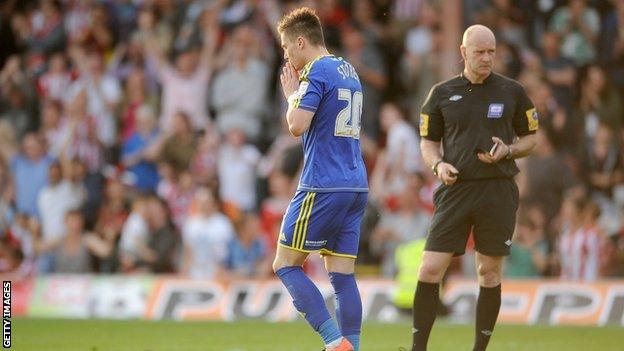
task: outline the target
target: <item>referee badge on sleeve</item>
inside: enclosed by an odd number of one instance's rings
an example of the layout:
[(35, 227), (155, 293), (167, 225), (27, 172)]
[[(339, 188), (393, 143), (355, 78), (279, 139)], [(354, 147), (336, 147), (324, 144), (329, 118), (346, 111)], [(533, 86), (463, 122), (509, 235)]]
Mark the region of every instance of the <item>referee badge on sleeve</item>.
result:
[(420, 123), (419, 121), (420, 136), (428, 136), (429, 119), (429, 115), (425, 114), (420, 114)]
[(532, 108), (526, 111), (526, 115), (528, 123), (528, 130), (530, 131), (534, 131), (538, 129), (539, 120), (538, 115), (535, 108)]

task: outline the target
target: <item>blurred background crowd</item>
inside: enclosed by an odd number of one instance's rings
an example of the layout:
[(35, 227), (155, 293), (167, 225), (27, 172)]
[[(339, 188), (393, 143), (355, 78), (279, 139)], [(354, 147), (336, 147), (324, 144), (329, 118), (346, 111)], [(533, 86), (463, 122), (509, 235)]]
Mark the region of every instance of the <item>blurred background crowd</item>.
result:
[[(285, 104), (276, 75), (284, 60), (274, 26), (284, 12), (303, 5), (315, 8), (323, 21), (328, 49), (356, 66), (365, 93), (362, 145), (370, 177), (370, 201), (363, 225), (358, 270), (393, 278), (401, 266), (396, 250), (425, 237), (433, 208), (430, 197), (439, 183), (420, 159), (417, 126), (420, 106), (432, 85), (461, 71), (462, 64), (458, 55), (461, 32), (467, 24), (482, 23), (493, 29), (498, 40), (495, 70), (522, 82), (541, 116), (538, 147), (532, 156), (518, 161), (521, 204), (511, 254), (504, 272), (509, 277), (555, 277), (584, 281), (624, 275), (624, 0), (573, 0), (569, 1), (487, 0), (442, 1), (422, 0), (194, 0), (2, 0), (0, 10), (0, 271), (19, 279), (49, 273), (170, 273), (196, 278), (268, 277), (282, 217), (297, 186), (302, 157), (300, 141), (288, 134), (284, 119)], [(475, 269), (461, 258), (453, 265), (452, 274), (472, 275)], [(307, 268), (311, 273), (318, 269), (313, 259)]]

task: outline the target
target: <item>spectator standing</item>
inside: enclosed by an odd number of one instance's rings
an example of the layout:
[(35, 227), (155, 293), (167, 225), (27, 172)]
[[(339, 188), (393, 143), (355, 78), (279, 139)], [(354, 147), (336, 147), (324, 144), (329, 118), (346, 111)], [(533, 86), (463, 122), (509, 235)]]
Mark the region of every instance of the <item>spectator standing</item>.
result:
[(41, 97), (44, 98), (56, 101), (63, 101), (66, 93), (72, 82), (72, 77), (67, 67), (66, 59), (63, 53), (55, 53), (50, 59), (49, 66), (45, 73), (40, 76), (38, 80), (38, 89)]
[(148, 216), (147, 195), (139, 195), (132, 201), (132, 209), (128, 218), (123, 226), (119, 243), (119, 254), (121, 269), (122, 272), (129, 272), (137, 269), (140, 262), (140, 253), (146, 247), (149, 233), (149, 229), (147, 221)]
[(85, 164), (89, 173), (97, 173), (101, 171), (104, 163), (104, 153), (102, 141), (99, 138), (101, 128), (100, 121), (88, 113), (87, 108), (87, 95), (86, 91), (80, 91), (67, 106), (66, 122), (62, 126), (62, 143), (59, 151), (59, 155), (68, 159), (74, 159), (79, 160)]
[(19, 55), (14, 55), (8, 58), (0, 73), (0, 120), (7, 121), (12, 127), (19, 138), (22, 139), (25, 133), (35, 126), (34, 120), (35, 92), (29, 75), (23, 68), (23, 62)]
[(178, 173), (188, 170), (192, 160), (197, 150), (197, 137), (193, 128), (190, 117), (185, 113), (180, 111), (176, 113), (169, 127), (161, 129), (163, 132), (158, 141), (150, 145), (149, 149), (145, 155), (147, 159), (155, 159), (159, 158), (173, 167), (174, 171)]
[(600, 122), (594, 135), (587, 143), (583, 161), (583, 173), (591, 190), (599, 194), (604, 198), (608, 199), (612, 198), (614, 187), (622, 183), (624, 176), (622, 166), (622, 157), (618, 143), (614, 131), (610, 125), (604, 122)]
[(151, 154), (148, 153), (149, 147), (158, 141), (158, 133), (154, 111), (147, 105), (142, 105), (136, 109), (136, 129), (123, 144), (121, 152), (122, 163), (127, 169), (132, 176), (133, 184), (139, 191), (152, 191), (156, 190), (159, 179), (156, 161)]
[(195, 130), (204, 129), (209, 118), (205, 104), (205, 100), (208, 95), (208, 86), (212, 72), (212, 68), (216, 37), (218, 29), (213, 27), (204, 30), (203, 43), (200, 54), (195, 50), (188, 49), (178, 54), (175, 60), (175, 67), (170, 65), (155, 38), (151, 38), (147, 43), (147, 52), (149, 57), (156, 62), (158, 69), (158, 76), (162, 86), (161, 112), (160, 125), (162, 130), (168, 130), (171, 126), (175, 115), (182, 111), (189, 116), (190, 122)]
[(382, 54), (376, 45), (367, 44), (365, 35), (360, 27), (356, 24), (344, 25), (342, 32), (343, 55), (347, 61), (351, 63), (357, 71), (362, 84), (362, 88), (366, 95), (361, 117), (362, 131), (371, 138), (377, 139), (379, 130), (378, 115), (383, 96), (383, 91), (387, 86), (388, 80)]
[(226, 262), (228, 255), (228, 242), (234, 238), (234, 230), (228, 218), (219, 211), (213, 194), (208, 188), (201, 188), (196, 193), (195, 199), (197, 207), (197, 212), (193, 214), (186, 220), (182, 231), (183, 245), (183, 264), (181, 273), (189, 277), (197, 279), (205, 279), (226, 278)]
[(37, 200), (41, 189), (47, 184), (48, 170), (52, 162), (52, 157), (46, 155), (42, 141), (38, 135), (34, 133), (29, 133), (24, 138), (22, 142), (22, 152), (13, 157), (11, 163), (11, 170), (15, 186), (16, 210), (30, 216), (38, 216)]
[(223, 134), (233, 128), (243, 130), (249, 140), (258, 140), (261, 131), (262, 119), (265, 114), (265, 102), (268, 90), (267, 82), (269, 75), (269, 69), (267, 64), (260, 55), (259, 39), (254, 36), (253, 27), (246, 25), (242, 25), (235, 29), (231, 39), (227, 43), (221, 53), (219, 60), (224, 66), (216, 75), (212, 92), (212, 105), (216, 110), (216, 121), (219, 129)]
[(72, 180), (69, 165), (63, 167), (58, 163), (52, 163), (49, 168), (48, 175), (48, 183), (41, 191), (38, 196), (38, 205), (41, 222), (42, 233), (40, 242), (38, 246), (39, 256), (39, 273), (47, 273), (51, 272), (54, 266), (54, 252), (61, 242), (66, 231), (65, 225), (66, 221), (66, 214), (72, 210), (79, 210), (86, 199), (86, 191), (81, 184), (77, 184)]
[(422, 159), (420, 155), (419, 138), (414, 127), (404, 120), (403, 116), (398, 106), (392, 103), (385, 103), (381, 108), (380, 114), (382, 130), (386, 132), (386, 148), (382, 154), (378, 159), (378, 163), (373, 171), (372, 182), (376, 187), (376, 191), (378, 194), (382, 192), (389, 196), (395, 196), (401, 194), (406, 184), (406, 179), (412, 173), (423, 169)]
[(558, 245), (559, 260), (561, 267), (560, 277), (565, 280), (569, 280), (589, 282), (595, 281), (599, 278), (600, 268), (600, 260), (602, 241), (602, 236), (597, 225), (597, 220), (600, 214), (600, 209), (595, 203), (571, 195), (565, 199), (562, 206), (563, 226)]
[(558, 103), (565, 107), (566, 112), (570, 113), (574, 102), (574, 98), (573, 94), (577, 77), (576, 68), (573, 61), (568, 58), (562, 57), (559, 49), (561, 44), (559, 36), (553, 32), (546, 32), (542, 37), (541, 49), (542, 57), (542, 66), (544, 70), (546, 80), (552, 88), (554, 96)]
[(54, 268), (54, 273), (87, 273), (92, 272), (92, 255), (100, 256), (109, 252), (111, 248), (108, 244), (92, 233), (85, 232), (84, 227), (84, 219), (80, 211), (73, 210), (66, 213), (65, 224), (66, 232), (64, 233), (62, 242), (55, 253), (56, 257)]
[(64, 49), (65, 45), (65, 34), (62, 21), (62, 12), (61, 3), (57, 0), (43, 0), (28, 19), (24, 26), (19, 26), (18, 31), (20, 38), (26, 45), (32, 56), (30, 60), (37, 68), (41, 68), (46, 56)]
[(65, 139), (63, 131), (64, 125), (67, 121), (62, 117), (62, 106), (60, 102), (48, 100), (43, 103), (41, 109), (41, 122), (38, 134), (43, 137), (45, 144), (47, 145), (49, 154), (55, 157), (59, 156)]
[(119, 83), (115, 78), (104, 71), (103, 59), (100, 53), (95, 50), (87, 54), (85, 58), (86, 62), (81, 62), (80, 68), (80, 78), (70, 86), (70, 96), (74, 96), (84, 90), (87, 95), (87, 108), (88, 114), (96, 121), (97, 127), (97, 138), (105, 147), (110, 147), (116, 142), (116, 122), (115, 113), (121, 99), (121, 88)]
[(199, 141), (197, 151), (193, 158), (190, 170), (196, 184), (208, 186), (210, 188), (217, 189), (218, 183), (218, 155), (221, 139), (219, 133), (215, 130), (206, 130), (204, 134)]
[(229, 131), (226, 136), (224, 145), (222, 145), (219, 151), (219, 156), (218, 167), (220, 186), (220, 197), (224, 202), (229, 203), (241, 210), (247, 211), (255, 209), (257, 204), (256, 190), (257, 174), (257, 168), (261, 155), (255, 146), (246, 143), (244, 131), (236, 128)]
[(596, 58), (596, 45), (600, 28), (600, 18), (598, 12), (594, 9), (588, 6), (586, 0), (570, 0), (568, 6), (562, 7), (556, 10), (551, 20), (550, 26), (553, 31), (562, 37), (561, 51), (564, 57), (572, 59), (579, 67), (592, 61)]
[(609, 83), (604, 71), (601, 67), (594, 65), (590, 65), (581, 76), (581, 92), (577, 110), (581, 115), (578, 119), (582, 121), (584, 128), (585, 136), (591, 138), (596, 132), (599, 122), (606, 122), (615, 130), (620, 130), (623, 124), (623, 117), (624, 109), (620, 95), (615, 91)]
[(143, 106), (147, 106), (153, 109), (157, 106), (155, 96), (151, 95), (146, 85), (147, 84), (144, 71), (140, 68), (134, 68), (128, 75), (125, 81), (125, 89), (124, 100), (121, 105), (120, 114), (120, 137), (122, 142), (126, 142), (136, 130), (137, 126), (137, 114), (139, 109)]
[(236, 223), (236, 236), (229, 241), (228, 246), (228, 255), (226, 267), (235, 276), (245, 278), (266, 277), (271, 271), (271, 263), (270, 258), (267, 254), (267, 244), (264, 237), (260, 232), (259, 220), (256, 215), (247, 214), (242, 216)]
[(99, 210), (95, 226), (95, 233), (104, 241), (110, 244), (111, 250), (107, 255), (103, 255), (96, 260), (97, 271), (104, 273), (112, 273), (117, 271), (119, 263), (118, 260), (119, 256), (118, 247), (122, 231), (129, 215), (129, 210), (125, 195), (126, 189), (122, 183), (117, 178), (110, 178), (106, 184), (104, 200)]
[(150, 272), (155, 273), (169, 273), (173, 271), (176, 248), (176, 232), (165, 202), (157, 197), (150, 197), (147, 204), (148, 212), (148, 223), (150, 234), (147, 240), (147, 247), (142, 254), (142, 258), (145, 262)]

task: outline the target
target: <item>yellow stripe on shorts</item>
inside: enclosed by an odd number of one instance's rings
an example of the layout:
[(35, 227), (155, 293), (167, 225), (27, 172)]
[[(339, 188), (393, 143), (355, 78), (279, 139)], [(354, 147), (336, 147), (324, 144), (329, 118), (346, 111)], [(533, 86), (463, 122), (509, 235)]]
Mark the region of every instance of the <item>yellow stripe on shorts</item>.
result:
[(306, 208), (308, 202), (311, 195), (311, 193), (307, 193), (304, 199), (300, 208), (299, 214), (295, 223), (295, 227), (293, 232), (293, 236), (291, 245), (293, 248), (297, 248), (299, 246), (297, 245), (299, 238), (299, 234), (304, 215), (306, 211), (307, 206)]
[(314, 203), (316, 193), (312, 192), (314, 193), (310, 193), (311, 195), (307, 209), (307, 213), (305, 214), (302, 222), (303, 222), (302, 234), (298, 248), (303, 250), (304, 246), (305, 240), (307, 233), (309, 222)]

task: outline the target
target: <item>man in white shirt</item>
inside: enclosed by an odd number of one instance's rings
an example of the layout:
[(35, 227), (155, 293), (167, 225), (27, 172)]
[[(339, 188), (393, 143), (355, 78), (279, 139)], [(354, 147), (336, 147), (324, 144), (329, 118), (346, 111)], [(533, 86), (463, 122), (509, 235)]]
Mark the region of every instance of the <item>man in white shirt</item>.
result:
[(72, 84), (68, 96), (73, 98), (79, 93), (84, 90), (87, 95), (87, 107), (89, 115), (96, 120), (98, 140), (106, 146), (110, 146), (116, 142), (116, 120), (114, 114), (121, 99), (121, 88), (119, 83), (116, 78), (105, 73), (101, 55), (96, 52), (92, 52), (87, 57), (87, 64), (81, 68), (81, 76), (79, 80)]
[(195, 199), (198, 210), (196, 214), (190, 216), (185, 222), (182, 230), (184, 251), (182, 273), (194, 279), (206, 279), (223, 278), (225, 274), (225, 261), (228, 256), (228, 243), (234, 236), (234, 229), (229, 219), (218, 211), (216, 202), (213, 193), (207, 188), (202, 188), (197, 191)]
[(423, 167), (419, 144), (419, 138), (414, 127), (404, 120), (402, 113), (396, 105), (392, 103), (385, 103), (380, 110), (381, 127), (387, 134), (386, 148), (380, 158), (371, 178), (371, 182), (376, 185), (375, 196), (379, 197), (400, 195), (405, 187), (409, 175), (417, 171), (421, 171)]
[(414, 127), (406, 121), (398, 107), (394, 104), (390, 103), (385, 103), (381, 109), (381, 121), (382, 127), (387, 133), (386, 153), (388, 161), (392, 167), (396, 167), (402, 170), (406, 170), (411, 172), (423, 169), (419, 147), (419, 138)]
[(53, 252), (60, 243), (65, 233), (65, 216), (68, 211), (80, 208), (86, 199), (86, 191), (81, 184), (77, 184), (71, 181), (71, 176), (68, 169), (63, 170), (58, 162), (50, 164), (48, 175), (48, 184), (41, 191), (38, 196), (38, 207), (40, 216), (42, 232), (42, 240), (39, 246), (40, 253), (39, 268), (40, 273), (44, 273), (49, 272), (52, 268)]
[(232, 35), (232, 39), (221, 52), (220, 63), (226, 65), (216, 74), (212, 94), (212, 105), (215, 109), (215, 120), (220, 131), (225, 132), (233, 127), (242, 129), (250, 140), (256, 140), (260, 136), (262, 119), (263, 115), (266, 111), (266, 105), (269, 75), (270, 70), (266, 62), (254, 51), (257, 39), (250, 26), (243, 25), (237, 28)]
[(220, 198), (225, 202), (232, 203), (242, 210), (249, 211), (256, 208), (257, 194), (256, 186), (257, 178), (257, 169), (261, 158), (261, 154), (256, 147), (245, 142), (245, 133), (241, 130), (235, 128), (227, 132), (225, 143), (219, 148), (218, 163), (218, 173), (220, 185), (219, 190)]
[(131, 271), (138, 267), (140, 260), (142, 250), (147, 247), (147, 242), (149, 233), (149, 229), (147, 221), (147, 196), (138, 195), (133, 201), (132, 206), (132, 210), (123, 226), (119, 243), (120, 259), (121, 269), (124, 271)]

